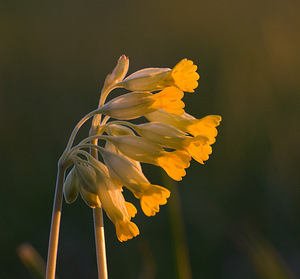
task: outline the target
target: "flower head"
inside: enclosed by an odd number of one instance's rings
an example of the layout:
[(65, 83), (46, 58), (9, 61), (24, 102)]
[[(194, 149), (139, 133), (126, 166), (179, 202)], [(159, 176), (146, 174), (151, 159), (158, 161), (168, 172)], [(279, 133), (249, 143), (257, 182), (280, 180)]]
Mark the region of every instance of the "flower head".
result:
[[(107, 77), (101, 95), (98, 109), (92, 113), (97, 113), (92, 125), (91, 135), (72, 148), (68, 145), (69, 149), (65, 159), (67, 165), (74, 164), (65, 181), (64, 188), (65, 200), (69, 203), (75, 201), (79, 193), (90, 207), (102, 207), (115, 226), (117, 236), (120, 241), (125, 241), (139, 235), (139, 229), (131, 220), (137, 212), (134, 205), (125, 201), (122, 190), (124, 186), (129, 189), (140, 202), (140, 206), (145, 215), (152, 216), (159, 212), (161, 206), (167, 203), (171, 191), (159, 185), (152, 184), (143, 173), (142, 167), (143, 163), (151, 164), (162, 168), (173, 180), (180, 181), (186, 174), (186, 170), (189, 166), (192, 158), (201, 164), (208, 159), (217, 135), (217, 128), (222, 118), (216, 114), (197, 119), (184, 111), (185, 105), (182, 100), (185, 92), (193, 92), (198, 85), (199, 75), (196, 71), (197, 67), (191, 60), (183, 59), (172, 69), (168, 68), (146, 68), (125, 77), (130, 62), (126, 56), (121, 56), (114, 70)], [(116, 97), (106, 103), (106, 98), (111, 91), (119, 87), (132, 91)], [(145, 116), (147, 123), (134, 124), (127, 121)], [(91, 150), (97, 150), (100, 159), (94, 158), (86, 151), (87, 147)], [(103, 119), (100, 114), (106, 115)]]

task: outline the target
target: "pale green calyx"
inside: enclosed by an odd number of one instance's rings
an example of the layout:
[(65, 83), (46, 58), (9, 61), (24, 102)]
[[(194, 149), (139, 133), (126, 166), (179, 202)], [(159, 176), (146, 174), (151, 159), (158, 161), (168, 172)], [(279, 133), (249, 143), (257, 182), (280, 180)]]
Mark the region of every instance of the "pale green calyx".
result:
[(121, 82), (118, 85), (132, 91), (155, 91), (161, 89), (163, 89), (165, 86), (161, 84), (160, 83), (171, 69), (167, 68), (145, 68), (147, 69), (140, 70), (132, 74), (125, 79)]
[(68, 204), (73, 203), (77, 198), (79, 193), (80, 187), (80, 186), (75, 169), (75, 167), (73, 167), (66, 178), (64, 184), (64, 186), (63, 190), (65, 199)]
[(75, 169), (78, 179), (79, 182), (82, 188), (86, 189), (85, 190), (94, 194), (98, 194), (97, 180), (96, 175), (94, 168), (90, 167), (90, 166), (77, 163), (76, 165), (75, 163)]

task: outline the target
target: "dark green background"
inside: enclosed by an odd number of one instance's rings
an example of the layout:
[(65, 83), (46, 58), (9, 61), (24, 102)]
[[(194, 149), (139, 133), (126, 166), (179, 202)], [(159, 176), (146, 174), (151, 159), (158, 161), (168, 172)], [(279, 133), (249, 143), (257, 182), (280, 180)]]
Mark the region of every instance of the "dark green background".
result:
[[(106, 75), (111, 71), (120, 55), (127, 54), (131, 63), (129, 73), (145, 67), (172, 67), (183, 58), (189, 58), (198, 65), (201, 78), (195, 94), (185, 94), (186, 111), (199, 118), (209, 114), (220, 114), (223, 118), (211, 158), (203, 166), (193, 161), (182, 183), (178, 184), (193, 278), (274, 278), (269, 262), (274, 257), (284, 262), (284, 269), (300, 278), (300, 191), (299, 187), (300, 99), (300, 39), (299, 0), (237, 1), (200, 1), (196, 0), (174, 1), (123, 0), (97, 1), (2, 1), (0, 3), (0, 157), (0, 278), (32, 278), (17, 256), (15, 249), (24, 242), (29, 242), (46, 259), (48, 238), (56, 174), (57, 161), (64, 149), (72, 129), (79, 119), (97, 106), (100, 90)], [(106, 243), (110, 278), (177, 278), (168, 207), (164, 206), (156, 217), (149, 218), (142, 215), (138, 202), (134, 201), (139, 213), (134, 220), (140, 228), (141, 236), (125, 243), (118, 242), (111, 222), (105, 217)], [(96, 267), (92, 221), (92, 212), (79, 198), (73, 205), (63, 204), (63, 210), (58, 261), (58, 274), (60, 278), (96, 278)], [(145, 173), (153, 183), (162, 184), (159, 168), (145, 166)], [(150, 267), (155, 277), (146, 277), (144, 270)], [(87, 125), (79, 136), (85, 136), (89, 130)], [(125, 192), (126, 199), (133, 200), (129, 192)], [(277, 278), (293, 278), (289, 275)]]

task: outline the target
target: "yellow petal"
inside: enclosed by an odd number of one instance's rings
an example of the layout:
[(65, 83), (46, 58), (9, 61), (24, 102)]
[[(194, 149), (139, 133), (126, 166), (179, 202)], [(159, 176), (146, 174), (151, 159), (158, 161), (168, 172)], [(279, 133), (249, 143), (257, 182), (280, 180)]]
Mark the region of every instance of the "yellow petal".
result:
[(177, 151), (169, 152), (164, 152), (163, 156), (159, 157), (157, 160), (158, 165), (164, 169), (171, 178), (177, 181), (183, 180), (182, 179), (182, 177), (186, 175), (185, 168), (188, 168), (190, 164), (191, 157), (190, 156), (187, 152), (179, 150), (175, 150)]
[(216, 137), (217, 135), (217, 129), (214, 127), (217, 127), (220, 123), (222, 119), (221, 116), (217, 115), (210, 115), (199, 119), (193, 119), (192, 118), (191, 123), (187, 128), (188, 132), (193, 135), (195, 136), (200, 135), (204, 135), (210, 138), (212, 137)]
[(128, 219), (135, 217), (135, 216), (137, 212), (137, 210), (133, 204), (128, 202), (125, 202), (125, 204), (128, 214), (130, 218)]
[(183, 107), (184, 109), (185, 105), (183, 101), (180, 100), (184, 97), (184, 93), (180, 90), (174, 86), (172, 86), (166, 88), (159, 93), (153, 95), (153, 99), (156, 101), (150, 106), (153, 108), (158, 109), (162, 109), (168, 112), (169, 113), (177, 115), (182, 115), (184, 112)]
[(126, 241), (138, 235), (139, 235), (139, 230), (137, 226), (132, 222), (128, 220), (122, 221), (124, 220), (117, 220), (115, 223), (116, 230), (116, 234), (120, 242)]
[(192, 157), (194, 159), (198, 162), (202, 164), (203, 164), (203, 161), (205, 161), (209, 159), (209, 155), (212, 153), (212, 149), (210, 145), (208, 144), (209, 140), (207, 137), (203, 136), (198, 136), (196, 137), (191, 139), (187, 139), (188, 145), (186, 148), (186, 149), (188, 152)]
[(141, 207), (145, 215), (150, 216), (154, 216), (158, 211), (159, 213), (159, 205), (163, 205), (167, 203), (167, 199), (170, 195), (170, 191), (167, 189), (163, 187), (156, 185), (149, 184), (145, 190), (140, 194), (140, 201)]
[(193, 64), (193, 61), (185, 59), (183, 59), (173, 68), (171, 72), (169, 72), (163, 80), (167, 83), (171, 83), (171, 81), (173, 81), (174, 85), (180, 89), (186, 92), (194, 92), (194, 89), (198, 86), (198, 82), (197, 81), (200, 77), (198, 73), (196, 72), (197, 68), (197, 66)]

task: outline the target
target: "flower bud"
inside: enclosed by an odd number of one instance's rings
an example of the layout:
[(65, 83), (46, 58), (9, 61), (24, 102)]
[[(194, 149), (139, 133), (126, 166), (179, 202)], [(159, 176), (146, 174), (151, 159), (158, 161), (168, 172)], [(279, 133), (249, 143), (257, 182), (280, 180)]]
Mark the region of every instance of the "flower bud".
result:
[(110, 87), (115, 84), (122, 81), (126, 75), (129, 67), (129, 58), (124, 55), (122, 55), (119, 59), (116, 66), (111, 73), (107, 76), (104, 84), (103, 91), (109, 87)]
[(75, 167), (75, 168), (79, 183), (80, 183), (81, 187), (85, 189), (85, 190), (94, 194), (97, 194), (98, 192), (97, 182), (95, 170), (92, 168), (88, 166), (80, 164), (76, 164)]
[(120, 81), (119, 85), (131, 91), (155, 91), (164, 88), (165, 86), (160, 85), (160, 81), (167, 75), (167, 73), (171, 71), (171, 69), (167, 68), (147, 68), (138, 71), (132, 74), (125, 79), (121, 82)]
[(80, 186), (75, 169), (75, 167), (72, 168), (72, 169), (65, 180), (63, 190), (64, 196), (67, 203), (70, 204), (74, 202), (77, 198), (79, 192)]

